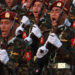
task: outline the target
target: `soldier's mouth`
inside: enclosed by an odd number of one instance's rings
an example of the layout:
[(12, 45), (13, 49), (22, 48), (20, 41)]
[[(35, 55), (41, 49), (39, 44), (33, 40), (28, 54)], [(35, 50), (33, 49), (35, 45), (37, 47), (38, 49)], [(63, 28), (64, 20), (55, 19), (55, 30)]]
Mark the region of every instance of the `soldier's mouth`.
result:
[(57, 21), (57, 19), (56, 18), (52, 18), (52, 22), (56, 23)]
[(36, 11), (33, 13), (37, 14), (39, 12)]
[(52, 21), (56, 21), (56, 18), (52, 18)]
[(11, 4), (9, 1), (8, 4)]
[(8, 4), (9, 5), (11, 6), (11, 3), (9, 1)]
[(2, 31), (2, 33), (6, 33), (6, 31)]

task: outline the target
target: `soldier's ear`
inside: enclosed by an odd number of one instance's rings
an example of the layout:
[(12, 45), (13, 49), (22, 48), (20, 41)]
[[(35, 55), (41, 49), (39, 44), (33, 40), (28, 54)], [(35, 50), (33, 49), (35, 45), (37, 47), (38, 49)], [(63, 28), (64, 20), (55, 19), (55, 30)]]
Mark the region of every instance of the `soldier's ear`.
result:
[(63, 24), (68, 15), (65, 13), (61, 16), (59, 23), (59, 24)]

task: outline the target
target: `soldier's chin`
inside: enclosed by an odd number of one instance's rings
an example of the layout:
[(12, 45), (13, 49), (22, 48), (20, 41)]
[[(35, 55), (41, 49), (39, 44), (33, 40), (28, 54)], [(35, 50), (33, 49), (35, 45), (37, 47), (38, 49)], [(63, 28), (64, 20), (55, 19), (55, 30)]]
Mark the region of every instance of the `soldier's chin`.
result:
[(12, 5), (13, 4), (9, 4), (8, 2), (8, 7), (11, 7)]
[(38, 14), (34, 14), (35, 18), (38, 18)]
[(54, 20), (52, 23), (53, 26), (56, 26), (57, 24), (56, 20), (55, 22)]
[(3, 35), (2, 33), (2, 37), (5, 38), (8, 36), (4, 34)]

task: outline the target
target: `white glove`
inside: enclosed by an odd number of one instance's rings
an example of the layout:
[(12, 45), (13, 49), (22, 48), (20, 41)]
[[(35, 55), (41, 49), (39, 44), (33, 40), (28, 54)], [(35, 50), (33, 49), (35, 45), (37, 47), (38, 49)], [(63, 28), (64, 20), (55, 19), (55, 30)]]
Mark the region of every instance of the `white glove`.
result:
[(20, 24), (19, 28), (18, 26), (15, 32), (15, 34), (16, 36), (20, 34), (19, 30), (20, 31), (22, 31), (23, 33), (24, 29)]
[(69, 27), (71, 26), (71, 24), (67, 18), (66, 17), (64, 24)]
[(8, 64), (6, 63), (10, 60), (9, 59), (8, 55), (5, 49), (1, 49), (3, 50), (0, 49), (0, 60), (3, 64)]
[(46, 42), (47, 43), (48, 42), (54, 45), (55, 47), (60, 48), (62, 45), (61, 41), (59, 39), (56, 35), (55, 33), (50, 33), (50, 34)]
[(32, 43), (32, 39), (30, 38), (30, 34), (28, 37), (24, 39), (24, 41), (28, 41), (28, 44), (31, 45)]
[(23, 16), (21, 22), (26, 25), (30, 25), (30, 21), (28, 17), (27, 16)]
[(28, 17), (24, 16), (23, 15), (20, 26), (18, 27), (17, 28), (15, 32), (15, 34), (16, 36), (20, 34), (19, 30), (20, 31), (24, 32), (22, 31), (24, 31), (23, 25), (30, 25), (30, 21)]
[[(48, 49), (44, 46), (43, 46), (38, 49), (36, 54), (37, 58), (42, 58), (43, 57), (48, 53)], [(42, 52), (41, 53), (41, 51), (42, 51)]]
[(75, 0), (73, 0), (72, 4), (75, 6)]
[(32, 33), (38, 38), (40, 38), (42, 36), (41, 32), (39, 28), (36, 24), (34, 24), (31, 32)]

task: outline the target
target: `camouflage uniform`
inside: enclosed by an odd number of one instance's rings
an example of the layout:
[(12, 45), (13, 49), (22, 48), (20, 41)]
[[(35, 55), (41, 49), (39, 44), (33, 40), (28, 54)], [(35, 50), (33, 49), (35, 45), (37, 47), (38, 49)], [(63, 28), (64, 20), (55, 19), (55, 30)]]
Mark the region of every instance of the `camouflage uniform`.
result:
[[(46, 55), (43, 56), (45, 57), (39, 58), (38, 57), (36, 61), (38, 62), (38, 63), (40, 67), (40, 68), (39, 70), (38, 68), (39, 72), (35, 74), (38, 75), (40, 74), (38, 74), (41, 70), (40, 69), (42, 69), (42, 66), (46, 65), (48, 62), (47, 60), (51, 61), (50, 62), (50, 66), (48, 66), (48, 68), (51, 74), (52, 73), (54, 75), (61, 75), (59, 74), (63, 75), (68, 74), (68, 75), (72, 75), (71, 70), (70, 71), (71, 67), (72, 60), (71, 62), (72, 57), (75, 57), (71, 55), (73, 54), (70, 53), (72, 53), (70, 49), (71, 47), (71, 40), (74, 36), (74, 35), (73, 31), (70, 30), (72, 30), (68, 24), (67, 25), (63, 24), (65, 25), (59, 25), (54, 28), (50, 28), (53, 30), (50, 32), (54, 32), (59, 38), (63, 45), (62, 44), (62, 48), (58, 49), (55, 49), (57, 48), (51, 45), (51, 44), (45, 47), (50, 50), (49, 51)], [(61, 61), (63, 63), (64, 62), (68, 64), (69, 64), (70, 68), (64, 69), (60, 69), (60, 70), (57, 68), (53, 69), (53, 65), (56, 63), (60, 63)], [(51, 7), (50, 9), (52, 9), (52, 7), (58, 7), (62, 8), (63, 3), (62, 5), (61, 3), (63, 2), (59, 1), (56, 1), (58, 2), (54, 2)], [(43, 53), (43, 52), (39, 52), (41, 53), (37, 55), (39, 55)], [(41, 51), (42, 47), (41, 50), (39, 47), (40, 51)], [(53, 72), (51, 72), (52, 69)], [(69, 58), (68, 56), (69, 54)], [(49, 60), (48, 58), (49, 56)], [(68, 11), (67, 12), (68, 14)]]
[[(39, 1), (38, 2), (42, 2), (43, 4), (42, 4), (42, 7), (40, 7), (42, 9), (39, 11), (39, 15), (38, 16), (39, 16), (39, 21), (38, 21), (39, 23), (38, 24), (36, 23), (35, 18), (33, 14), (35, 13), (32, 14), (33, 16), (32, 17), (30, 17), (31, 25), (32, 25), (30, 29), (31, 32), (32, 27), (34, 24), (37, 24), (41, 31), (43, 39), (44, 38), (44, 42), (45, 42), (48, 36), (48, 34), (50, 30), (49, 30), (51, 26), (50, 27), (49, 14), (48, 11), (44, 13), (44, 15), (42, 15), (42, 13), (44, 9), (48, 9), (48, 5), (49, 5), (49, 0), (45, 0), (43, 1), (43, 0), (34, 0), (32, 1), (32, 7), (35, 7), (33, 6), (35, 2)], [(41, 38), (39, 40), (37, 40), (37, 42), (32, 43), (32, 45), (31, 45), (31, 51), (32, 51), (33, 55), (36, 55), (36, 52), (38, 48), (40, 46), (40, 40)], [(43, 8), (43, 6), (46, 8)], [(34, 44), (36, 47), (34, 47)], [(43, 16), (41, 17), (41, 15)], [(34, 40), (35, 41), (35, 40)], [(38, 43), (39, 43), (39, 44)], [(44, 43), (43, 44), (44, 44)], [(37, 46), (38, 45), (38, 46)]]
[[(50, 22), (49, 22), (49, 15), (47, 13), (45, 13), (45, 16), (40, 18), (40, 23), (39, 23), (40, 25), (39, 25), (39, 28), (40, 28), (42, 34), (44, 39), (44, 42), (46, 41), (47, 38), (50, 30)], [(31, 50), (33, 51), (32, 53), (34, 52), (34, 55), (36, 55), (36, 50), (37, 50), (37, 47), (34, 48), (34, 44), (31, 45), (32, 48)], [(31, 19), (33, 21), (31, 22), (33, 24), (35, 23), (35, 20), (34, 19)], [(40, 42), (39, 42), (39, 46), (40, 46)], [(43, 43), (43, 44), (45, 44)], [(35, 45), (35, 46), (37, 46)], [(36, 48), (36, 49), (35, 48)], [(34, 51), (35, 51), (35, 52)]]
[[(56, 33), (63, 45), (62, 45), (62, 48), (59, 49), (59, 50), (57, 50), (57, 52), (54, 55), (55, 55), (53, 59), (54, 59), (54, 62), (59, 64), (61, 61), (62, 63), (64, 62), (66, 63), (69, 64), (70, 68), (66, 68), (66, 69), (59, 69), (57, 68), (55, 69), (55, 72), (56, 72), (55, 74), (60, 75), (61, 74), (61, 75), (65, 75), (65, 74), (72, 75), (72, 70), (71, 69), (72, 69), (72, 60), (71, 59), (75, 59), (73, 58), (74, 57), (74, 54), (73, 55), (71, 50), (71, 39), (74, 37), (74, 33), (72, 27), (70, 26), (72, 24), (70, 23), (70, 25), (69, 24), (67, 20), (67, 24), (64, 24), (64, 26), (61, 25), (58, 25)], [(63, 1), (57, 0), (57, 2), (55, 2), (51, 5), (50, 9), (52, 9), (52, 7), (58, 7), (58, 4), (61, 9), (60, 4), (59, 4), (60, 2), (64, 2), (64, 0)], [(68, 3), (70, 2), (66, 2), (64, 9), (65, 11), (66, 11), (67, 15), (69, 11), (69, 4)], [(65, 10), (66, 8), (67, 10)], [(59, 20), (61, 22), (61, 20)], [(64, 21), (64, 23), (66, 22)], [(68, 0), (69, 1), (69, 0)], [(68, 4), (68, 5), (67, 4)], [(66, 20), (66, 19), (65, 20)], [(50, 56), (51, 57), (51, 56)], [(53, 56), (52, 57), (53, 57)]]
[[(9, 55), (9, 59), (10, 59), (7, 65), (6, 66), (7, 69), (6, 70), (4, 69), (6, 72), (7, 73), (8, 71), (8, 74), (7, 75), (14, 75), (15, 69), (13, 63), (18, 60), (12, 59), (15, 57), (13, 56), (12, 55), (13, 45), (12, 47), (10, 46), (9, 48), (8, 42), (12, 37), (13, 39), (14, 33), (15, 30), (18, 25), (16, 22), (17, 22), (18, 19), (19, 21), (18, 15), (17, 17), (16, 13), (9, 11), (4, 11), (6, 12), (2, 12), (0, 15), (1, 22), (3, 18), (4, 19), (6, 20), (7, 18), (9, 21), (11, 21), (9, 20), (14, 21), (15, 18), (15, 21), (13, 25), (11, 25), (12, 28), (12, 26), (15, 28), (11, 29), (13, 28), (8, 29), (10, 30), (9, 34), (10, 32), (10, 36), (8, 33), (9, 36), (5, 37), (6, 38), (2, 37), (2, 31), (0, 35), (0, 40), (2, 41), (1, 44), (1, 49), (6, 49)], [(7, 74), (4, 74), (2, 75), (6, 75)], [(3, 25), (2, 23), (1, 26)], [(13, 34), (11, 33), (13, 32)], [(16, 26), (14, 26), (14, 25), (15, 25)], [(13, 30), (14, 30), (14, 31), (13, 31)]]
[(2, 8), (3, 8), (3, 11), (12, 11), (16, 13), (17, 13), (20, 17), (22, 12), (23, 14), (23, 11), (20, 4), (17, 4), (20, 2), (17, 0), (13, 0), (12, 7), (10, 9), (6, 2), (5, 3)]
[(62, 48), (59, 49), (58, 52), (54, 53), (57, 54), (55, 58), (54, 56), (55, 60), (55, 63), (59, 63), (62, 62), (63, 63), (64, 62), (68, 64), (69, 64), (70, 68), (69, 69), (65, 69), (59, 70), (61, 69), (56, 70), (56, 74), (58, 75), (62, 74), (61, 75), (69, 74), (67, 75), (72, 75), (72, 69), (71, 71), (72, 67), (72, 62), (75, 62), (73, 61), (74, 57), (74, 54), (72, 54), (71, 49), (71, 40), (74, 36), (73, 30), (72, 32), (68, 27), (64, 26), (65, 27), (61, 27), (59, 30), (58, 28), (57, 35), (61, 41), (63, 45)]
[[(40, 29), (44, 39), (44, 42), (46, 41), (48, 34), (50, 30), (49, 31), (50, 28), (49, 15), (48, 13), (45, 13), (44, 16), (39, 19), (39, 25), (37, 24)], [(28, 46), (28, 48), (31, 52), (31, 61), (30, 62), (31, 66), (29, 66), (29, 70), (31, 68), (33, 68), (29, 73), (33, 73), (34, 69), (34, 68), (32, 67), (36, 66), (33, 64), (35, 64), (34, 59), (35, 56), (36, 58), (35, 54), (36, 56), (36, 52), (38, 48), (40, 45), (40, 39), (39, 39), (35, 37), (31, 39), (33, 39), (33, 42), (30, 46), (30, 50)], [(36, 24), (35, 19), (35, 17), (33, 15), (30, 17), (29, 18), (31, 22), (30, 32), (31, 32), (33, 25)], [(43, 43), (43, 44), (44, 44), (45, 43)]]

